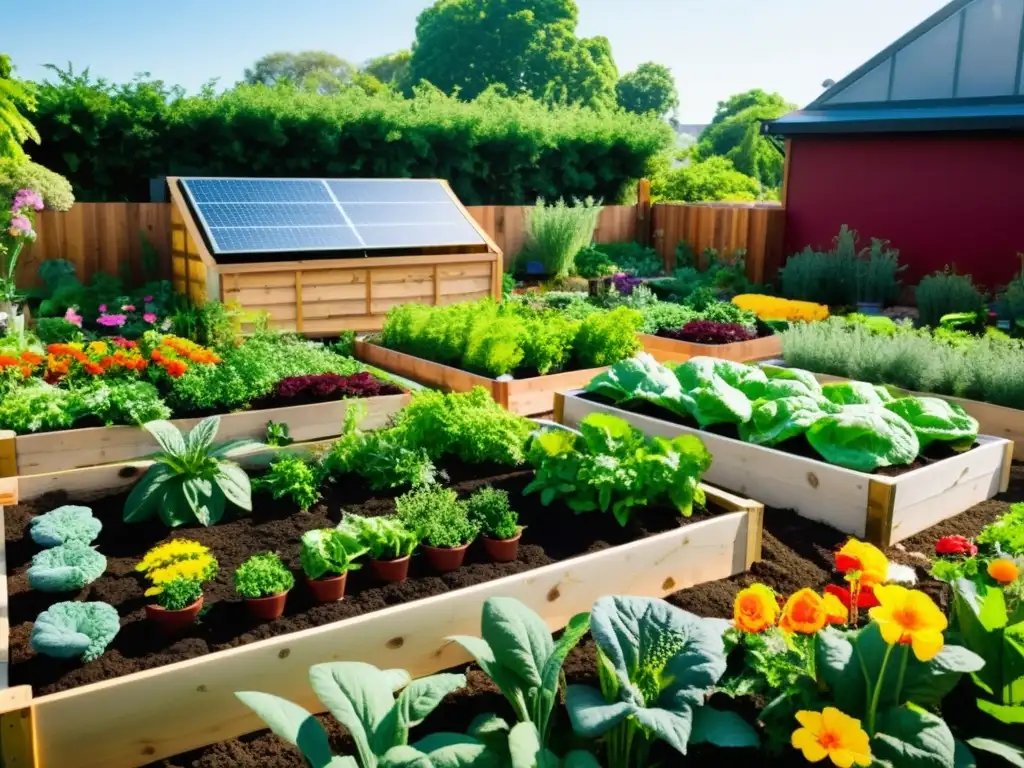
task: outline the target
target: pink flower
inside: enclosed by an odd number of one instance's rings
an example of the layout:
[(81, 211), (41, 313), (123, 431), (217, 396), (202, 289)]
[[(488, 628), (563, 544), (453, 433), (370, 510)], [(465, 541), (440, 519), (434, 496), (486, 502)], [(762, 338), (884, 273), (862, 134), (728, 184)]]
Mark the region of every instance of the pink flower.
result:
[(143, 300), (146, 304), (153, 301), (153, 296), (145, 296)]
[(124, 304), (126, 305), (122, 305), (121, 309), (122, 311), (131, 312), (136, 310), (135, 306), (131, 304)]
[(113, 338), (113, 342), (116, 346), (127, 349), (132, 349), (137, 347), (137, 342), (129, 340), (121, 336)]
[(101, 304), (98, 308), (101, 313), (105, 313), (107, 310), (107, 305), (105, 304)]
[(111, 327), (122, 327), (127, 321), (126, 315), (120, 314), (104, 314), (97, 318), (97, 323), (104, 326)]
[(25, 237), (29, 239), (34, 239), (35, 233), (32, 228), (32, 224), (30, 220), (20, 213), (16, 213), (11, 219), (9, 231), (12, 236), (17, 237)]
[(151, 324), (155, 323), (157, 319), (157, 315), (154, 313), (145, 313), (143, 316), (144, 321)]
[(64, 318), (66, 321), (80, 328), (81, 328), (83, 320), (82, 316), (78, 314), (75, 307), (70, 307), (66, 312)]
[(26, 206), (38, 211), (42, 210), (44, 206), (42, 197), (39, 193), (31, 189), (25, 188), (18, 191), (15, 195), (12, 206), (11, 211), (15, 213)]

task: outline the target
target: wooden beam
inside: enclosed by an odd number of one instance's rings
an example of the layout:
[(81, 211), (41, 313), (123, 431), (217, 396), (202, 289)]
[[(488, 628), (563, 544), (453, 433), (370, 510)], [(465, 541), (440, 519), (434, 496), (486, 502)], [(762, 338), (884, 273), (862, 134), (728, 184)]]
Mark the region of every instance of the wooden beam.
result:
[(491, 256), (487, 251), (474, 253), (452, 254), (436, 254), (405, 256), (357, 258), (341, 259), (300, 259), (291, 261), (259, 262), (240, 264), (224, 264), (218, 266), (218, 271), (221, 275), (269, 272), (293, 272), (297, 269), (307, 272), (325, 269), (344, 268), (349, 269), (384, 268), (396, 269), (405, 266), (422, 266), (426, 263), (433, 264), (479, 263), (490, 260)]
[(204, 240), (198, 227), (192, 217), (187, 204), (178, 186), (178, 177), (168, 177), (167, 182), (172, 203), (177, 208), (186, 228), (187, 233), (194, 242), (197, 253), (206, 265), (217, 268), (217, 264), (207, 248)]
[(295, 285), (294, 289), (295, 295), (296, 317), (296, 331), (300, 333), (303, 331), (303, 307), (302, 284), (302, 272), (297, 270), (295, 273)]
[(636, 206), (636, 241), (643, 246), (648, 246), (651, 241), (652, 226), (651, 217), (651, 182), (647, 179), (640, 179), (637, 188), (638, 198)]

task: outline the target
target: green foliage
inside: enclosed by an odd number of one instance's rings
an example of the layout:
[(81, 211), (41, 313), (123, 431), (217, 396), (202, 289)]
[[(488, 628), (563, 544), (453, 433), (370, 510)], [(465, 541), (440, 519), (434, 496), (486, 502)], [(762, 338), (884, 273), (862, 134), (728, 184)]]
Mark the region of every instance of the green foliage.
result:
[(574, 355), (583, 369), (609, 365), (632, 356), (642, 345), (635, 336), (643, 321), (642, 315), (637, 311), (624, 307), (620, 307), (609, 312), (591, 315), (582, 321), (574, 343)]
[(357, 537), (362, 546), (366, 548), (373, 560), (390, 560), (399, 559), (412, 555), (419, 545), (420, 539), (415, 530), (411, 530), (400, 518), (391, 516), (363, 517), (355, 514), (346, 514), (340, 527)]
[(579, 251), (575, 258), (575, 270), (578, 275), (587, 279), (597, 279), (614, 274), (620, 270), (617, 265), (613, 262), (605, 250), (595, 244), (591, 244)]
[(415, 489), (397, 498), (395, 502), (397, 516), (408, 528), (417, 532), (420, 538), (433, 547), (455, 548), (471, 542), (478, 534), (478, 527), (469, 519), (467, 504), (459, 500), (454, 490), (437, 486), (428, 486)]
[(0, 401), (0, 428), (12, 430), (20, 434), (26, 434), (43, 431), (66, 429), (72, 426), (76, 415), (73, 409), (73, 395), (69, 392), (39, 381), (12, 389)]
[(591, 198), (574, 200), (572, 205), (568, 205), (560, 198), (554, 203), (547, 206), (542, 198), (525, 215), (525, 238), (522, 251), (516, 256), (516, 267), (524, 271), (528, 262), (539, 262), (548, 276), (567, 277), (574, 269), (574, 261), (577, 254), (591, 243), (602, 207)]
[(757, 179), (746, 175), (737, 170), (730, 159), (714, 155), (702, 160), (692, 160), (687, 164), (678, 166), (652, 178), (651, 194), (654, 201), (699, 202), (728, 201), (755, 201), (761, 197), (761, 187)]
[(859, 302), (889, 303), (896, 300), (901, 292), (898, 276), (906, 267), (898, 264), (898, 251), (889, 248), (887, 242), (872, 238), (871, 246), (857, 251), (857, 233), (843, 224), (831, 250), (817, 253), (808, 245), (802, 253), (791, 255), (779, 273), (783, 295), (788, 298), (836, 306), (851, 306)]
[(39, 614), (32, 628), (30, 644), (37, 653), (60, 659), (78, 657), (85, 663), (99, 658), (117, 634), (120, 628), (118, 613), (111, 605), (100, 602), (59, 602)]
[(930, 397), (902, 397), (886, 403), (885, 408), (896, 414), (911, 425), (920, 442), (922, 451), (935, 441), (948, 442), (956, 445), (969, 447), (977, 437), (979, 430), (979, 422), (965, 412), (960, 405), (943, 399)]
[(196, 342), (201, 345), (221, 352), (233, 348), (236, 337), (240, 334), (240, 325), (242, 312), (237, 305), (226, 305), (213, 299), (197, 307), (190, 305), (180, 307), (171, 317), (172, 325), (171, 330), (173, 334)]
[(978, 544), (984, 544), (996, 551), (1015, 557), (1024, 555), (1024, 503), (1016, 503), (1011, 506), (1009, 511), (996, 521), (988, 525), (981, 531), (976, 540)]
[(337, 341), (330, 347), (331, 351), (341, 356), (350, 357), (354, 356), (355, 343), (356, 335), (354, 331), (348, 330), (344, 330), (339, 333)]
[(41, 592), (59, 592), (76, 591), (99, 578), (106, 569), (107, 561), (105, 557), (87, 544), (73, 539), (67, 543), (46, 549), (34, 555), (27, 571), (29, 586)]
[(255, 488), (269, 492), (275, 499), (289, 498), (302, 512), (306, 511), (321, 498), (320, 490), (321, 478), (311, 465), (299, 456), (286, 454), (278, 457), (271, 463), (266, 475), (252, 482)]
[[(489, 95), (468, 103), (427, 88), (411, 100), (386, 92), (371, 96), (354, 87), (330, 97), (287, 87), (243, 86), (225, 91), (188, 96), (157, 81), (139, 79), (125, 84), (110, 84), (79, 73), (57, 71), (53, 82), (40, 84), (37, 126), (47, 140), (33, 153), (37, 161), (69, 177), (82, 201), (148, 200), (149, 179), (166, 174), (169, 168), (187, 168), (202, 176), (310, 176), (310, 168), (320, 168), (328, 176), (450, 178), (455, 192), (465, 205), (531, 203), (539, 197), (616, 199), (627, 180), (642, 177), (649, 158), (672, 142), (672, 128), (656, 118), (619, 112), (604, 113)], [(468, 37), (459, 46), (481, 44), (489, 57), (506, 48)], [(470, 59), (482, 66), (483, 57), (457, 58), (460, 72)], [(601, 167), (599, 175), (586, 170)]]
[(605, 243), (594, 246), (606, 255), (617, 268), (617, 271), (626, 272), (639, 277), (653, 277), (663, 274), (665, 269), (663, 260), (654, 248), (643, 246), (633, 241)]
[(41, 317), (36, 320), (35, 330), (43, 344), (66, 343), (78, 340), (81, 335), (81, 331), (77, 326), (61, 317)]
[(235, 590), (245, 598), (254, 599), (276, 595), (290, 590), (294, 585), (294, 577), (276, 553), (268, 552), (251, 556), (234, 571)]
[(185, 437), (170, 422), (154, 421), (143, 425), (160, 446), (161, 451), (154, 456), (155, 462), (135, 486), (125, 502), (124, 522), (142, 522), (157, 513), (166, 526), (173, 528), (194, 521), (206, 526), (216, 524), (223, 515), (226, 500), (246, 511), (252, 511), (251, 484), (245, 471), (228, 457), (238, 451), (260, 445), (254, 441), (234, 441), (214, 448), (213, 443), (220, 421), (219, 415), (201, 420)]
[(401, 50), (392, 54), (386, 54), (370, 60), (362, 66), (361, 71), (374, 77), (381, 82), (398, 90), (404, 90), (410, 83), (410, 74), (411, 50)]
[(877, 384), (891, 385), (908, 390), (967, 398), (1015, 408), (1024, 408), (1024, 346), (1017, 340), (990, 338), (970, 338), (959, 344), (950, 343), (926, 331), (901, 329), (896, 333), (879, 335), (863, 325), (849, 325), (836, 317), (826, 321), (793, 325), (781, 335), (786, 364), (820, 373), (841, 376)]
[(920, 452), (921, 446), (916, 434), (911, 425), (893, 412), (870, 405), (846, 405), (837, 413), (826, 413), (811, 424), (806, 433), (808, 442), (829, 463), (863, 472), (871, 472), (880, 467), (910, 464)]
[(368, 548), (349, 532), (338, 529), (319, 529), (305, 532), (301, 539), (300, 562), (304, 572), (311, 579), (318, 579), (325, 576), (343, 574), (351, 570), (358, 570), (362, 566), (352, 561), (367, 552)]
[(19, 189), (28, 188), (36, 190), (42, 197), (47, 209), (58, 211), (69, 211), (75, 200), (70, 182), (62, 176), (34, 162), (14, 157), (0, 157), (0, 199), (10, 200)]
[(679, 106), (679, 99), (675, 81), (668, 67), (652, 62), (646, 62), (639, 65), (636, 70), (622, 76), (616, 85), (616, 92), (619, 105), (628, 111), (641, 114), (652, 112), (662, 118)]
[(265, 443), (269, 446), (276, 447), (285, 447), (294, 443), (294, 439), (290, 437), (290, 430), (289, 425), (285, 422), (278, 423), (271, 420), (267, 424)]
[(466, 502), (469, 520), (474, 524), (476, 528), (491, 538), (501, 540), (511, 539), (519, 534), (523, 528), (518, 523), (518, 513), (510, 507), (508, 492), (503, 490), (486, 487), (474, 492)]
[(481, 637), (455, 636), (451, 638), (475, 658), (478, 664), (497, 686), (512, 707), (519, 722), (534, 724), (540, 746), (546, 746), (549, 737), (553, 708), (564, 688), (561, 671), (565, 659), (590, 628), (590, 616), (581, 613), (570, 619), (564, 632), (557, 642), (552, 638), (544, 619), (517, 600), (506, 597), (493, 597), (484, 602), (481, 621)]
[(927, 276), (921, 280), (916, 289), (916, 299), (919, 315), (919, 323), (924, 326), (937, 327), (945, 315), (956, 313), (982, 312), (986, 311), (984, 294), (975, 287), (970, 275), (960, 275), (946, 271)]
[(324, 93), (335, 92), (351, 81), (356, 70), (352, 64), (329, 52), (312, 50), (293, 53), (289, 52), (278, 52), (265, 55), (255, 62), (252, 68), (245, 68), (243, 81), (251, 85), (261, 84), (269, 86), (280, 84), (289, 84)]
[(579, 103), (592, 107), (614, 106), (617, 71), (608, 41), (605, 37), (577, 38), (576, 31), (578, 12), (572, 0), (553, 0), (534, 10), (526, 11), (496, 0), (455, 0), (435, 3), (419, 15), (410, 64), (410, 79), (414, 84), (424, 79), (446, 93), (457, 93), (462, 99), (475, 99), (487, 90), (496, 90), (516, 96), (522, 95), (558, 103)]
[(528, 457), (537, 474), (523, 493), (540, 492), (540, 500), (545, 506), (560, 499), (577, 514), (594, 511), (611, 512), (622, 526), (627, 525), (635, 508), (671, 504), (681, 515), (690, 516), (694, 503), (703, 504), (705, 495), (699, 485), (701, 477), (711, 464), (711, 457), (700, 440), (692, 436), (680, 436), (670, 440), (660, 437), (648, 438), (621, 419), (601, 413), (588, 415), (581, 423), (579, 435), (571, 431), (557, 430), (542, 432), (532, 440)]
[[(409, 747), (409, 731), (428, 717), (447, 695), (465, 685), (465, 675), (443, 674), (412, 680), (403, 669), (382, 670), (361, 662), (334, 662), (310, 667), (310, 683), (319, 700), (352, 737), (359, 759), (332, 756), (327, 733), (313, 715), (301, 707), (276, 696), (255, 692), (240, 692), (235, 695), (261, 717), (276, 735), (299, 748), (309, 766), (317, 768), (408, 768), (412, 766), (456, 768), (467, 768), (472, 765), (499, 765), (502, 755), (486, 741), (487, 732), (471, 727), (469, 734), (435, 733)], [(480, 721), (500, 723), (498, 731), (507, 730), (508, 725), (489, 715)]]
[(679, 328), (691, 321), (701, 319), (701, 313), (687, 306), (668, 302), (659, 302), (641, 310), (643, 319), (640, 331), (649, 334), (653, 334), (662, 329), (670, 329)]
[(650, 745), (658, 739), (685, 756), (689, 744), (707, 742), (726, 747), (756, 747), (760, 743), (756, 732), (736, 714), (712, 709), (705, 703), (709, 693), (726, 671), (726, 656), (722, 635), (727, 623), (719, 619), (701, 618), (656, 599), (629, 597), (603, 597), (595, 603), (591, 613), (591, 633), (597, 646), (600, 689), (582, 685), (568, 685), (566, 704), (575, 733), (588, 738), (605, 737), (606, 748), (605, 763), (610, 768), (625, 768), (648, 765)]
[(35, 543), (48, 548), (75, 542), (87, 545), (92, 543), (98, 536), (102, 528), (102, 523), (94, 517), (89, 507), (73, 505), (63, 505), (30, 520), (30, 536)]
[(181, 610), (194, 604), (203, 595), (202, 582), (192, 579), (178, 578), (164, 584), (161, 592), (157, 594), (156, 599), (159, 606), (169, 611)]
[(72, 393), (73, 407), (79, 417), (88, 416), (101, 421), (108, 426), (117, 425), (138, 426), (151, 421), (170, 419), (171, 411), (154, 385), (146, 381), (97, 379), (84, 385)]
[(23, 160), (27, 158), (20, 145), (29, 140), (40, 143), (40, 136), (25, 114), (36, 110), (36, 101), (33, 84), (13, 78), (10, 58), (5, 54), (0, 54), (0, 65), (4, 71), (0, 79), (0, 156)]

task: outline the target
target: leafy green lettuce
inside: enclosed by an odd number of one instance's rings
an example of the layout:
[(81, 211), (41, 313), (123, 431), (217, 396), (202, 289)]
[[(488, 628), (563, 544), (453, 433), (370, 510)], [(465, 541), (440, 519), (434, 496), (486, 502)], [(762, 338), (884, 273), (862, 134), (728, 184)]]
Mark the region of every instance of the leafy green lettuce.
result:
[(916, 458), (920, 451), (920, 443), (912, 427), (903, 419), (885, 408), (869, 405), (847, 405), (837, 413), (825, 415), (813, 423), (807, 430), (807, 439), (819, 454), (831, 464), (863, 472), (872, 472), (880, 467), (909, 464)]
[(706, 357), (694, 357), (676, 369), (676, 376), (682, 389), (682, 400), (687, 411), (703, 428), (717, 423), (740, 424), (750, 420), (752, 412), (751, 398), (759, 397), (764, 391), (767, 384), (767, 378), (758, 368), (729, 361)]
[(885, 408), (901, 417), (910, 424), (919, 439), (922, 450), (935, 441), (941, 441), (964, 445), (968, 447), (976, 440), (980, 424), (959, 405), (937, 397), (902, 397), (886, 404)]
[[(828, 413), (837, 413), (841, 408), (825, 400), (806, 393), (774, 399), (763, 398), (754, 402), (750, 421), (739, 425), (739, 432), (742, 440), (758, 445), (772, 446), (805, 433), (811, 426)], [(777, 382), (803, 386), (794, 380), (793, 382)], [(770, 382), (770, 386), (776, 382)]]

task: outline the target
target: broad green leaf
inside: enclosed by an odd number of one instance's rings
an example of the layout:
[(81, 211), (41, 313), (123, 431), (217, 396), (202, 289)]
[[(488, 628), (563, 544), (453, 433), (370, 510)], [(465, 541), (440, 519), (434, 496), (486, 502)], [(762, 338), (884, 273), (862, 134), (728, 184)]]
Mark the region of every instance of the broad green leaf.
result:
[(394, 747), (388, 750), (375, 764), (379, 768), (433, 768), (433, 764), (427, 755), (410, 746), (405, 745)]
[(492, 648), (484, 639), (470, 636), (454, 636), (447, 638), (458, 643), (475, 658), (476, 662), (499, 688), (514, 710), (517, 718), (521, 720), (528, 720), (530, 716), (527, 706), (526, 696), (523, 687), (523, 682), (513, 669), (507, 669), (496, 659)]
[(335, 719), (345, 727), (353, 738), (360, 756), (360, 761), (365, 768), (376, 764), (375, 753), (371, 746), (371, 740), (382, 722), (394, 705), (393, 695), (389, 686), (390, 678), (371, 665), (359, 662), (338, 662), (315, 665), (310, 669), (310, 683), (319, 700), (328, 708)]
[(125, 503), (123, 517), (124, 521), (130, 523), (140, 522), (149, 518), (157, 511), (162, 502), (165, 492), (165, 483), (175, 475), (168, 467), (160, 462), (151, 466), (142, 478), (134, 487)]
[(164, 484), (164, 494), (158, 511), (161, 519), (170, 529), (193, 522), (195, 518), (194, 514), (185, 495), (184, 484), (187, 478), (181, 475), (176, 475), (169, 478)]
[(959, 405), (937, 397), (921, 397), (907, 396), (885, 403), (885, 408), (898, 415), (910, 424), (918, 437), (922, 450), (932, 443), (938, 441), (952, 443), (972, 443), (976, 440), (979, 428), (979, 422), (969, 415)]
[(482, 635), (493, 651), (496, 660), (504, 667), (515, 672), (528, 687), (537, 688), (542, 686), (542, 669), (554, 650), (554, 645), (547, 625), (539, 616), (519, 601), (511, 598), (498, 597), (488, 599), (484, 605), (482, 617)]
[(198, 456), (206, 453), (208, 448), (212, 445), (220, 425), (220, 417), (215, 415), (202, 419), (189, 433), (185, 441), (186, 451), (193, 456)]
[(718, 747), (745, 748), (757, 748), (760, 744), (759, 736), (752, 726), (736, 712), (727, 710), (718, 710), (705, 705), (695, 709), (689, 742), (693, 744), (708, 743)]
[(695, 357), (676, 368), (676, 375), (682, 389), (682, 399), (689, 414), (703, 427), (719, 423), (741, 424), (749, 420), (752, 412), (751, 401), (746, 393), (729, 382), (740, 384), (741, 378), (731, 366), (737, 366), (760, 374), (762, 391), (766, 380), (759, 369), (712, 358)]
[(572, 617), (545, 663), (542, 669), (542, 682), (539, 693), (545, 700), (545, 706), (546, 712), (550, 712), (553, 707), (557, 694), (562, 667), (568, 655), (590, 629), (590, 614), (582, 613)]
[(583, 685), (568, 685), (566, 695), (566, 707), (575, 733), (586, 738), (596, 738), (606, 733), (621, 722), (635, 710), (634, 706), (622, 701), (608, 703), (597, 689)]
[(493, 751), (502, 751), (508, 743), (510, 728), (505, 720), (492, 713), (486, 713), (476, 716), (467, 730), (468, 735), (483, 742)]
[(143, 427), (153, 436), (164, 452), (172, 456), (180, 458), (186, 454), (186, 443), (179, 429), (168, 421), (157, 420), (144, 423)]
[(214, 479), (228, 500), (237, 507), (247, 511), (252, 511), (251, 482), (244, 469), (232, 462), (221, 461)]
[[(204, 526), (208, 526), (217, 522), (222, 514), (224, 507), (224, 495), (218, 492), (215, 497), (215, 490), (213, 482), (208, 479), (199, 477), (184, 477), (182, 484), (182, 491), (190, 509), (198, 522)], [(219, 498), (219, 505), (216, 503)]]
[(380, 670), (384, 682), (393, 693), (397, 693), (411, 682), (412, 678), (405, 669), (392, 669)]
[(566, 754), (562, 762), (562, 768), (601, 768), (600, 764), (594, 755), (589, 752), (582, 750), (574, 750)]
[(511, 768), (538, 768), (541, 764), (544, 757), (544, 749), (539, 737), (535, 724), (528, 722), (520, 722), (510, 730), (508, 738), (508, 747), (511, 760)]
[(412, 747), (427, 756), (433, 768), (461, 768), (468, 766), (498, 765), (499, 755), (492, 755), (485, 744), (464, 734), (448, 733), (433, 733), (416, 742)]
[(880, 406), (888, 401), (874, 385), (860, 381), (846, 381), (823, 384), (821, 388), (822, 395), (830, 401), (838, 405), (857, 405)]
[(979, 697), (977, 700), (977, 705), (978, 709), (1003, 723), (1010, 725), (1024, 725), (1024, 705), (1007, 705), (997, 704)]
[(865, 712), (868, 701), (866, 690), (867, 682), (850, 638), (850, 633), (843, 633), (830, 627), (818, 633), (814, 646), (816, 659), (815, 664), (817, 671), (835, 698), (837, 706), (845, 712), (860, 718)]
[(954, 583), (953, 618), (964, 643), (986, 661), (984, 667), (974, 672), (974, 680), (983, 689), (997, 696), (1014, 682), (1012, 673), (1008, 674), (1014, 655), (1018, 657), (1019, 676), (1024, 677), (1024, 650), (1016, 652), (1007, 638), (1006, 628), (1008, 619), (1006, 602), (1002, 588), (992, 585), (980, 585), (969, 579), (959, 579)]
[(985, 752), (999, 757), (1009, 765), (1015, 768), (1024, 768), (1024, 749), (1011, 744), (996, 740), (978, 737), (978, 738), (967, 739), (967, 743), (976, 750)]
[(266, 444), (256, 440), (245, 438), (226, 442), (219, 445), (210, 452), (209, 456), (220, 459), (237, 457), (237, 456), (250, 454), (267, 447)]
[(955, 749), (954, 738), (945, 722), (939, 717), (921, 709), (908, 706), (883, 710), (878, 713), (875, 735), (871, 742), (871, 750), (876, 759), (885, 760), (900, 768), (955, 768)]
[(739, 425), (740, 436), (742, 440), (759, 445), (772, 446), (802, 434), (826, 413), (814, 397), (806, 395), (772, 399), (759, 399), (753, 403), (751, 419), (747, 422)]
[(639, 708), (633, 714), (638, 723), (681, 754), (686, 755), (692, 729), (694, 714), (694, 709), (686, 708), (679, 711), (671, 711), (655, 708)]
[(274, 734), (299, 748), (312, 768), (329, 768), (334, 758), (332, 754), (326, 732), (312, 714), (303, 708), (283, 698), (259, 692), (236, 692), (236, 697), (252, 710), (264, 721)]
[(680, 385), (673, 371), (658, 362), (648, 353), (640, 353), (634, 357), (618, 362), (589, 382), (586, 387), (586, 391), (607, 397), (617, 404), (624, 405), (634, 402), (647, 402), (678, 412), (682, 410)]
[(788, 381), (793, 381), (798, 382), (802, 385), (809, 391), (815, 393), (821, 393), (822, 386), (813, 373), (809, 371), (797, 368), (791, 368), (778, 366), (762, 365), (761, 370), (765, 373), (769, 380)]
[(806, 436), (813, 448), (829, 463), (857, 471), (871, 472), (880, 467), (910, 464), (920, 452), (920, 444), (914, 431), (908, 423), (895, 414), (881, 407), (868, 405), (847, 405), (837, 414), (827, 414), (819, 419), (808, 428)]
[(407, 729), (416, 726), (438, 706), (446, 695), (464, 687), (467, 681), (464, 674), (439, 674), (413, 680), (399, 695), (396, 703), (401, 723)]
[(954, 758), (954, 768), (977, 768), (977, 761), (965, 742), (955, 738), (954, 743), (955, 747)]
[(919, 706), (929, 708), (937, 708), (944, 697), (953, 691), (963, 674), (976, 672), (984, 667), (984, 660), (976, 654), (960, 646), (946, 644), (936, 657), (926, 663), (919, 662), (910, 652), (900, 702), (910, 701)]

